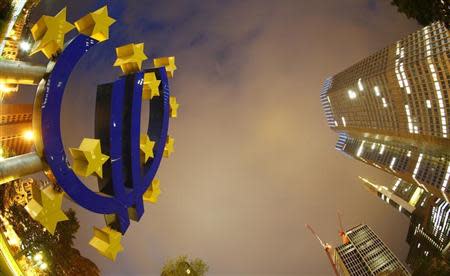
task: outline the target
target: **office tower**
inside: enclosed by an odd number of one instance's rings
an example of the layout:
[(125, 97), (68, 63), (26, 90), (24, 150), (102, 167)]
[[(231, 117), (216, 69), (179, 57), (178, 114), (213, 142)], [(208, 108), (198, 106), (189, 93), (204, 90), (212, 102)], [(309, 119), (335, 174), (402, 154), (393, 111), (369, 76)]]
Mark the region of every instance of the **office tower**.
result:
[(410, 224), (406, 240), (410, 247), (406, 262), (414, 270), (420, 263), (421, 259), (430, 258), (447, 254), (450, 247), (450, 206), (448, 202), (425, 191), (416, 184), (410, 183), (397, 179), (392, 187), (388, 187), (374, 184), (366, 179), (361, 178), (365, 187), (386, 202), (391, 205), (410, 218)]
[(394, 272), (398, 275), (410, 275), (409, 273), (400, 261), (374, 232), (366, 225), (359, 225), (346, 231), (345, 233), (350, 241), (335, 248), (335, 262), (340, 275), (353, 275), (357, 276), (380, 275), (388, 275)]
[(450, 150), (450, 102), (449, 98), (450, 86), (450, 41), (449, 32), (443, 23), (436, 22), (382, 49), (345, 70), (327, 79), (324, 84), (320, 97), (329, 127), (339, 134), (337, 149), (356, 159), (383, 170), (410, 183), (416, 183), (425, 190), (443, 198), (448, 201), (450, 168), (449, 160)]
[(26, 104), (20, 105), (0, 104), (0, 157), (1, 159), (30, 152), (32, 148), (32, 104)]
[[(27, 0), (23, 1), (11, 1), (13, 10), (11, 19), (7, 26), (5, 32), (5, 37), (0, 43), (0, 51), (2, 59), (11, 60), (18, 60), (19, 55), (21, 50), (27, 52), (27, 47), (31, 47), (27, 39), (22, 39), (25, 28), (28, 23), (32, 9), (39, 4), (40, 0)], [(0, 94), (6, 93), (17, 92), (18, 90), (18, 85), (11, 83), (0, 83)]]

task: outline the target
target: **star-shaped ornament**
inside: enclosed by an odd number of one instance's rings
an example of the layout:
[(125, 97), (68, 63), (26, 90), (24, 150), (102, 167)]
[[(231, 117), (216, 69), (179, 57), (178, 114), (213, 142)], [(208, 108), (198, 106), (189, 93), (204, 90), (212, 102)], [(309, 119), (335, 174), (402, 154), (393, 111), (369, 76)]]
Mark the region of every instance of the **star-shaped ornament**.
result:
[(177, 102), (176, 97), (172, 96), (171, 96), (169, 100), (170, 112), (170, 117), (175, 118), (177, 117), (178, 109), (180, 105)]
[(100, 42), (104, 41), (109, 39), (109, 28), (116, 20), (108, 16), (108, 11), (107, 6), (105, 6), (93, 12), (88, 14), (74, 23), (78, 31), (82, 34), (89, 36), (94, 39)]
[(147, 57), (144, 52), (144, 43), (134, 44), (134, 43), (126, 45), (116, 48), (117, 58), (113, 66), (120, 66), (120, 67), (124, 74), (129, 74), (137, 72), (141, 70), (143, 61), (147, 60)]
[(147, 134), (141, 134), (140, 137), (140, 157), (141, 163), (145, 163), (147, 162), (149, 158), (153, 158), (154, 157), (153, 150), (155, 143), (156, 142), (151, 141), (148, 136)]
[(174, 76), (174, 72), (177, 68), (175, 64), (175, 57), (173, 56), (171, 57), (167, 57), (155, 58), (154, 61), (154, 65), (156, 68), (165, 66), (166, 71), (169, 78), (173, 78)]
[(40, 223), (45, 229), (52, 234), (54, 234), (56, 227), (58, 222), (68, 220), (68, 218), (62, 210), (61, 207), (64, 193), (59, 193), (54, 190), (52, 186), (48, 186), (42, 190), (36, 185), (32, 187), (32, 192), (33, 198), (25, 207), (26, 210), (32, 218)]
[(159, 86), (162, 80), (158, 80), (155, 73), (154, 72), (144, 73), (143, 93), (143, 97), (142, 95), (143, 100), (150, 100), (154, 97), (156, 96), (160, 96), (159, 90)]
[(101, 229), (94, 227), (94, 237), (90, 240), (89, 244), (93, 247), (102, 255), (110, 260), (115, 261), (118, 253), (124, 250), (123, 246), (121, 244), (122, 234), (119, 232), (107, 226)]
[(69, 148), (70, 152), (74, 160), (72, 167), (73, 171), (78, 175), (85, 177), (87, 177), (95, 173), (101, 178), (103, 177), (103, 165), (110, 157), (101, 152), (101, 147), (100, 140), (94, 139), (84, 138), (82, 142), (78, 148)]
[(151, 185), (144, 194), (143, 196), (143, 200), (147, 202), (153, 203), (157, 203), (159, 195), (161, 194), (160, 186), (160, 182), (158, 179), (154, 179)]
[(64, 43), (65, 34), (69, 32), (76, 27), (73, 25), (66, 21), (66, 8), (64, 8), (54, 17), (45, 15), (40, 18), (35, 25), (31, 28), (31, 32), (35, 42), (31, 51), (30, 56), (40, 51), (42, 51), (47, 58), (50, 59), (63, 49)]
[(164, 150), (163, 156), (167, 158), (171, 156), (171, 155), (174, 151), (174, 144), (175, 140), (172, 137), (168, 136), (167, 139)]

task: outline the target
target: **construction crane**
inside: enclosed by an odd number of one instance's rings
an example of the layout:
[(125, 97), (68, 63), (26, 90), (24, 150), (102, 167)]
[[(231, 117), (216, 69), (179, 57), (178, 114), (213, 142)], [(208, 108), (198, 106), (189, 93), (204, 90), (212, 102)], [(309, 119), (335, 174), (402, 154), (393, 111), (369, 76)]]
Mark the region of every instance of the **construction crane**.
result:
[(339, 236), (341, 237), (342, 241), (343, 244), (347, 244), (349, 241), (349, 240), (344, 230), (343, 231), (342, 217), (342, 213), (338, 211), (337, 214), (340, 228), (339, 231)]
[(320, 243), (322, 247), (326, 253), (330, 263), (336, 276), (339, 276), (339, 274), (337, 270), (336, 265), (333, 260), (331, 255), (331, 251), (332, 247), (330, 244), (326, 243), (323, 242), (310, 225), (307, 224), (305, 225), (316, 238)]

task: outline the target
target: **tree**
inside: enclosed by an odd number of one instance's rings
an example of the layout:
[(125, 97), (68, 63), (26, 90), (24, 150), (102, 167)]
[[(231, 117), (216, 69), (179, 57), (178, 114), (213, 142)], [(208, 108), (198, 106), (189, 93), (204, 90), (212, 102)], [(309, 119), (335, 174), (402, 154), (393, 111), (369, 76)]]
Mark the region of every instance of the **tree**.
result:
[(446, 24), (447, 27), (450, 27), (450, 5), (448, 1), (434, 0), (392, 0), (391, 3), (392, 5), (397, 6), (399, 12), (405, 14), (408, 18), (412, 18), (417, 20), (421, 25), (425, 26), (430, 24), (436, 21), (441, 21)]
[(181, 256), (176, 259), (168, 261), (163, 268), (161, 276), (187, 276), (185, 275), (194, 276), (204, 276), (209, 269), (208, 265), (204, 261), (200, 259), (188, 260), (188, 256)]
[(9, 20), (11, 19), (13, 10), (12, 5), (12, 1), (8, 0), (0, 0), (0, 39), (3, 39), (5, 34), (6, 29), (8, 25)]
[(24, 255), (29, 256), (34, 256), (38, 251), (42, 253), (49, 268), (49, 272), (53, 275), (99, 275), (99, 269), (92, 261), (82, 256), (78, 250), (73, 247), (73, 243), (76, 233), (80, 226), (74, 210), (70, 209), (65, 212), (69, 219), (58, 224), (53, 236), (47, 231), (37, 222), (33, 220), (22, 206), (14, 205), (9, 208), (7, 216), (16, 233), (22, 241), (21, 252), (15, 257), (18, 258)]

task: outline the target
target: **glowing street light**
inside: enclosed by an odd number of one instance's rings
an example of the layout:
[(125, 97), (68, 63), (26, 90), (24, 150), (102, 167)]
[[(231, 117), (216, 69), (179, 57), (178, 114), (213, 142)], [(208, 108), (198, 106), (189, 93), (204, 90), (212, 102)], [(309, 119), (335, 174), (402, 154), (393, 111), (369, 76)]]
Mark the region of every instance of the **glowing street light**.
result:
[(25, 52), (29, 52), (31, 48), (31, 43), (30, 43), (27, 41), (22, 41), (20, 44), (20, 49), (24, 51)]
[(38, 253), (33, 257), (34, 261), (38, 262), (42, 260), (42, 254), (40, 253)]
[(41, 270), (46, 270), (48, 266), (47, 263), (41, 263), (39, 267)]
[(32, 141), (34, 139), (34, 135), (33, 131), (29, 130), (28, 130), (24, 132), (23, 137), (24, 139), (28, 141)]

